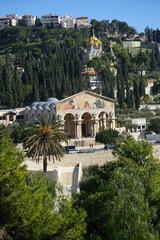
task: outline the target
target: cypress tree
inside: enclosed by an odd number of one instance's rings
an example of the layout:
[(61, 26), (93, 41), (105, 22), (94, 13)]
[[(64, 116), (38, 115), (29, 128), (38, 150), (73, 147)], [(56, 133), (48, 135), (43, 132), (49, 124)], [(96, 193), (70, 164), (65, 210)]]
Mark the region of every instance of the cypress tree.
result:
[(124, 81), (122, 73), (120, 68), (118, 68), (117, 75), (117, 92), (119, 107), (122, 108), (123, 108), (124, 104), (125, 95), (124, 88)]
[(8, 107), (12, 107), (14, 105), (14, 101), (12, 89), (12, 80), (11, 76), (12, 76), (9, 68), (6, 64), (3, 68), (2, 76), (4, 88), (4, 101), (5, 99), (4, 104)]
[(140, 98), (139, 89), (139, 85), (137, 79), (134, 79), (134, 92), (135, 102), (135, 106), (136, 110), (138, 110), (140, 105)]
[(19, 73), (16, 65), (15, 64), (14, 71), (14, 76), (13, 80), (15, 88), (13, 95), (15, 94), (17, 99), (17, 105), (15, 104), (16, 107), (24, 105), (23, 104), (24, 96), (23, 96), (24, 94), (23, 89), (22, 80), (20, 76), (20, 73)]
[(32, 95), (31, 100), (32, 102), (36, 102), (40, 101), (39, 89), (38, 80), (37, 72), (35, 71), (33, 72), (34, 80), (34, 81), (32, 85)]

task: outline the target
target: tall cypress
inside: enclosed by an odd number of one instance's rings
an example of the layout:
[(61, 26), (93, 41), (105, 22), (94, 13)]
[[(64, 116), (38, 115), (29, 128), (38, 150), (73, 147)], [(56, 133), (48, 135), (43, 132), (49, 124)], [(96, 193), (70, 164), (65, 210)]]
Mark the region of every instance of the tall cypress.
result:
[(14, 105), (14, 100), (12, 88), (12, 77), (10, 69), (7, 64), (3, 67), (3, 69), (2, 76), (4, 88), (4, 105), (6, 105), (8, 107), (13, 107)]
[(140, 104), (140, 98), (139, 89), (139, 85), (137, 80), (135, 77), (134, 82), (134, 86), (133, 86), (135, 101), (135, 107), (138, 111)]
[(119, 107), (122, 108), (123, 108), (124, 104), (125, 97), (124, 86), (124, 81), (122, 72), (120, 68), (118, 68), (117, 75), (117, 92)]

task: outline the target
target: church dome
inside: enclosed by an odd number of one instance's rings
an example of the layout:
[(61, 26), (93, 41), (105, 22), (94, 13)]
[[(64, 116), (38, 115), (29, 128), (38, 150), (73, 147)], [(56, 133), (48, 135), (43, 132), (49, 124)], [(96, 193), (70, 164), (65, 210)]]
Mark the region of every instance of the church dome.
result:
[(49, 99), (48, 97), (47, 102), (54, 103), (56, 104), (59, 100), (56, 98), (52, 97), (50, 98)]
[(31, 110), (32, 108), (36, 108), (37, 104), (39, 104), (39, 102), (35, 102), (30, 105)]
[(93, 30), (93, 35), (94, 36), (90, 37), (88, 45), (90, 46), (91, 45), (96, 45), (97, 46), (102, 45), (102, 42), (94, 35), (94, 31)]

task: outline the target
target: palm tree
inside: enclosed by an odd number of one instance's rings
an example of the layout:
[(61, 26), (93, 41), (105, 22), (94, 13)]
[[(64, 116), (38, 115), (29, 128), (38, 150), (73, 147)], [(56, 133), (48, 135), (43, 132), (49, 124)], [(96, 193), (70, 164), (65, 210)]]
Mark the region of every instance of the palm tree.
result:
[(61, 141), (63, 141), (67, 142), (68, 138), (66, 134), (63, 130), (60, 130), (61, 125), (61, 121), (56, 123), (53, 117), (51, 116), (46, 115), (42, 115), (39, 119), (35, 119), (37, 123), (33, 123), (29, 122), (27, 125), (26, 129), (25, 129), (27, 136), (24, 140), (23, 145), (25, 149), (28, 149), (28, 155), (31, 156), (36, 159), (38, 163), (41, 155), (43, 159), (43, 170), (46, 174), (47, 168), (47, 159), (51, 160), (52, 157), (54, 163), (55, 159), (60, 161), (63, 156), (65, 152), (65, 148), (61, 145)]

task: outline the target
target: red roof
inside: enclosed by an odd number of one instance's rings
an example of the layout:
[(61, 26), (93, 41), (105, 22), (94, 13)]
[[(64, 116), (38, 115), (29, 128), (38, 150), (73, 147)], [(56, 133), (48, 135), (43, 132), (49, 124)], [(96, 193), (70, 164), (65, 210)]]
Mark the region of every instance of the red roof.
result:
[(49, 14), (50, 15), (44, 15), (41, 17), (48, 16), (53, 16)]
[(35, 17), (32, 15), (24, 15), (24, 17)]
[(75, 18), (78, 19), (88, 19), (88, 17), (77, 17), (79, 18)]
[(96, 72), (83, 72), (80, 74), (85, 75), (98, 75), (100, 73)]
[(0, 18), (0, 20), (11, 19), (13, 18), (11, 17), (3, 17), (5, 18)]

